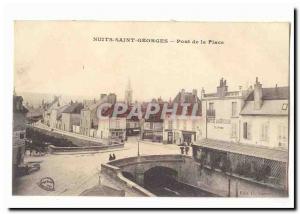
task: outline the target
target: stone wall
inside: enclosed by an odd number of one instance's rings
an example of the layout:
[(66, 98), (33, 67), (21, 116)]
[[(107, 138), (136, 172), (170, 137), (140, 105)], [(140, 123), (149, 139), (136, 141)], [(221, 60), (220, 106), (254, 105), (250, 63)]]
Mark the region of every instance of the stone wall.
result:
[(179, 181), (195, 186), (220, 196), (229, 197), (229, 188), (230, 190), (230, 197), (286, 197), (287, 193), (283, 190), (270, 185), (264, 184), (233, 175), (226, 174), (216, 169), (215, 170), (205, 167), (201, 167), (199, 163), (195, 162), (191, 157), (186, 157), (184, 162), (181, 167), (179, 174)]
[[(42, 140), (47, 141), (47, 137), (54, 137), (62, 140), (63, 141), (73, 142), (71, 143), (77, 146), (94, 146), (105, 145), (104, 143), (92, 141), (92, 140), (78, 138), (74, 136), (75, 137), (67, 135), (66, 135), (48, 130), (47, 130), (40, 128), (31, 126), (27, 126), (26, 130), (32, 130), (41, 134), (44, 136)], [(76, 134), (74, 133), (73, 133), (74, 135)]]
[[(123, 182), (134, 183), (122, 176), (121, 172), (124, 171), (131, 173), (136, 178), (137, 182), (142, 185), (141, 177), (139, 176), (155, 166), (161, 166), (170, 168), (176, 170), (178, 173), (178, 179), (179, 181), (214, 194), (219, 196), (228, 197), (286, 197), (287, 195), (285, 191), (271, 186), (236, 176), (227, 174), (217, 170), (213, 170), (206, 167), (201, 167), (200, 164), (193, 160), (191, 157), (182, 155), (153, 155), (149, 156), (140, 156), (138, 162), (138, 157), (132, 157), (109, 162), (107, 165), (102, 164), (101, 172), (108, 174), (113, 178)], [(230, 188), (230, 194), (228, 193)], [(120, 175), (122, 179), (120, 180)]]
[(50, 145), (48, 148), (49, 149), (49, 153), (54, 154), (64, 152), (94, 152), (104, 150), (112, 149), (123, 148), (124, 146), (123, 142), (122, 144), (109, 145), (95, 146), (90, 146), (72, 147), (59, 147)]

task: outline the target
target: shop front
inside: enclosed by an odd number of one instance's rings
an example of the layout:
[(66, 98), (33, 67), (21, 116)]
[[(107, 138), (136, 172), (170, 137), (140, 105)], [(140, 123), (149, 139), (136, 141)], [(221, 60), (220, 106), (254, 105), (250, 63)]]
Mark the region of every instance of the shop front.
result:
[(183, 142), (188, 144), (189, 145), (193, 142), (197, 141), (196, 140), (196, 132), (188, 131), (182, 131)]

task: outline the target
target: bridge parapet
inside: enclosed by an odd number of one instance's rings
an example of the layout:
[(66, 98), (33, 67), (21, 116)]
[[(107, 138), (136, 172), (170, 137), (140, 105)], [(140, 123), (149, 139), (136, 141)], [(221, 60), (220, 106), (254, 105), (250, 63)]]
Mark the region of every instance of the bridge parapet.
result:
[(125, 158), (108, 162), (109, 165), (120, 167), (120, 168), (132, 165), (136, 165), (140, 164), (151, 163), (155, 162), (159, 163), (164, 162), (184, 162), (186, 158), (192, 159), (190, 157), (182, 155), (148, 155), (146, 156), (133, 157)]
[(143, 188), (137, 184), (131, 181), (123, 176), (120, 168), (118, 167), (107, 164), (101, 164), (101, 173), (103, 173), (107, 175), (116, 181), (124, 185), (128, 188), (138, 193), (142, 196), (146, 196), (150, 197), (155, 196), (154, 194)]
[[(191, 160), (191, 157), (183, 155), (148, 155), (146, 156), (130, 157), (111, 161), (106, 164), (101, 164), (101, 173), (106, 175), (130, 189), (138, 193), (143, 196), (155, 196), (155, 195), (142, 187), (143, 183), (144, 176), (144, 172), (156, 166), (162, 166), (174, 169), (174, 170), (179, 171), (180, 167), (181, 167), (182, 163), (185, 163), (187, 159)], [(122, 172), (126, 172), (132, 174), (136, 182), (136, 183), (124, 177)]]

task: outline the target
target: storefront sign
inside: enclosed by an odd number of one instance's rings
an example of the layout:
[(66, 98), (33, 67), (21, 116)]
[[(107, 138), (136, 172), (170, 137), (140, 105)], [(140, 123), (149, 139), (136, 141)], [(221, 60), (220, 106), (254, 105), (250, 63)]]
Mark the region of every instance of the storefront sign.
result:
[(229, 119), (224, 119), (220, 118), (222, 119), (216, 119), (216, 123), (223, 124), (231, 124), (231, 120)]

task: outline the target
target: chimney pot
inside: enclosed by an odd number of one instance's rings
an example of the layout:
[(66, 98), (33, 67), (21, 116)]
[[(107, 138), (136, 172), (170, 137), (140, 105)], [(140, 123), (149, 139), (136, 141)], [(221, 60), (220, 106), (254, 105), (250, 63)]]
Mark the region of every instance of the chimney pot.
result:
[(256, 76), (256, 84), (254, 86), (254, 107), (256, 110), (260, 109), (263, 101), (262, 98), (262, 85), (259, 81), (258, 83), (258, 79)]

